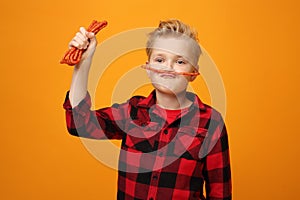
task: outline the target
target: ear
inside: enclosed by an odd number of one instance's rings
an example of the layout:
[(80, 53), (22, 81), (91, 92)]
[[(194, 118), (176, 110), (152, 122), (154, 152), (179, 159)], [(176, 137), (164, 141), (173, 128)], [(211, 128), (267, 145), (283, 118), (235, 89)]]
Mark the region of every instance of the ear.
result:
[[(150, 70), (146, 69), (147, 75), (149, 79), (150, 77)], [(146, 65), (150, 64), (149, 63), (149, 61), (146, 61)]]
[[(190, 82), (194, 81), (197, 77), (198, 76), (190, 76), (189, 81)], [(198, 69), (199, 69), (199, 65), (198, 65), (194, 68), (193, 73), (195, 72), (199, 72)]]
[(198, 76), (190, 76), (189, 81), (189, 82), (193, 82), (196, 78)]

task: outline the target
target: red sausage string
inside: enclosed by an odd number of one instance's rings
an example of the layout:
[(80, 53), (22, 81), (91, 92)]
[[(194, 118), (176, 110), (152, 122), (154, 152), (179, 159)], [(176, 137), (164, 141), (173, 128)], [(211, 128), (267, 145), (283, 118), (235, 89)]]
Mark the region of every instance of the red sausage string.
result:
[[(59, 62), (62, 64), (67, 64), (71, 66), (73, 66), (79, 63), (81, 59), (82, 55), (86, 49), (79, 49), (75, 47), (71, 47), (64, 55), (61, 61)], [(107, 21), (97, 22), (99, 21), (94, 20), (93, 21), (90, 25), (87, 30), (88, 32), (92, 32), (96, 35), (100, 30), (107, 26)]]
[(152, 67), (148, 64), (145, 64), (141, 65), (142, 68), (148, 70), (150, 70), (157, 73), (165, 73), (177, 75), (193, 76), (197, 76), (201, 74), (197, 71), (198, 72), (184, 72), (170, 71), (161, 69), (157, 69)]

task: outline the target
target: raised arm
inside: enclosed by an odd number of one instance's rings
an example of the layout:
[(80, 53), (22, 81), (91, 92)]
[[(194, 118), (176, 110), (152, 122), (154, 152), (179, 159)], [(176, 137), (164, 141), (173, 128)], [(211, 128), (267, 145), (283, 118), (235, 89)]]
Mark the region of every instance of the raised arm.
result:
[(81, 61), (76, 65), (74, 67), (73, 75), (70, 90), (69, 96), (72, 107), (76, 106), (83, 100), (87, 93), (88, 76), (93, 56), (97, 45), (97, 41), (95, 35), (91, 32), (87, 32), (85, 28), (81, 27), (80, 29), (69, 43), (69, 47), (71, 48), (72, 46), (76, 47), (80, 49), (85, 49), (87, 50), (83, 53)]
[(88, 78), (93, 56), (97, 45), (97, 41), (93, 32), (88, 32), (85, 28), (81, 27), (80, 29), (69, 43), (69, 48), (76, 47), (79, 49), (85, 49), (85, 51), (82, 55), (80, 62), (74, 66), (73, 74), (70, 91), (67, 94), (64, 104), (64, 108), (66, 111), (66, 123), (69, 133), (75, 136), (99, 139), (121, 139), (124, 133), (123, 129), (124, 121), (126, 117), (128, 107), (128, 103), (120, 104), (116, 104), (111, 107), (104, 108), (97, 110), (91, 110), (91, 101), (90, 96), (87, 90)]

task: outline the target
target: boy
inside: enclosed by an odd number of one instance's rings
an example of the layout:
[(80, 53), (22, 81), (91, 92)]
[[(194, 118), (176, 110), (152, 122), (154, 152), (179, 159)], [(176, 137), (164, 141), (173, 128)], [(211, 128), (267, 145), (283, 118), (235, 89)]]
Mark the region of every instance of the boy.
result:
[[(119, 163), (117, 199), (139, 200), (164, 200), (171, 199), (186, 200), (190, 199), (227, 200), (231, 199), (231, 178), (229, 156), (228, 138), (225, 126), (219, 113), (209, 106), (202, 103), (200, 99), (195, 94), (187, 92), (188, 82), (194, 81), (198, 73), (198, 61), (201, 51), (196, 34), (190, 27), (177, 20), (160, 21), (159, 27), (149, 34), (146, 51), (148, 56), (148, 61), (144, 67), (155, 89), (148, 97), (136, 96), (122, 104), (115, 104), (111, 107), (101, 109), (94, 111), (90, 110), (91, 104), (90, 97), (87, 91), (88, 74), (97, 42), (94, 35), (82, 28), (68, 45), (86, 50), (80, 63), (75, 66), (70, 90), (67, 94), (64, 106), (66, 113), (67, 128), (71, 135), (97, 139), (122, 139)], [(205, 184), (206, 198), (203, 193), (203, 184)]]

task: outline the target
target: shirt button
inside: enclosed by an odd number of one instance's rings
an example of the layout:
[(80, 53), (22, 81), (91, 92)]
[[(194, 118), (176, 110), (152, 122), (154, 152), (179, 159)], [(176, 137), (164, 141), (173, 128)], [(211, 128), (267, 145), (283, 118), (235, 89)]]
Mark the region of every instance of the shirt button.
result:
[(166, 128), (163, 132), (164, 134), (168, 134), (168, 130)]
[(153, 175), (152, 179), (153, 178), (155, 180), (157, 180), (158, 176), (157, 175)]

